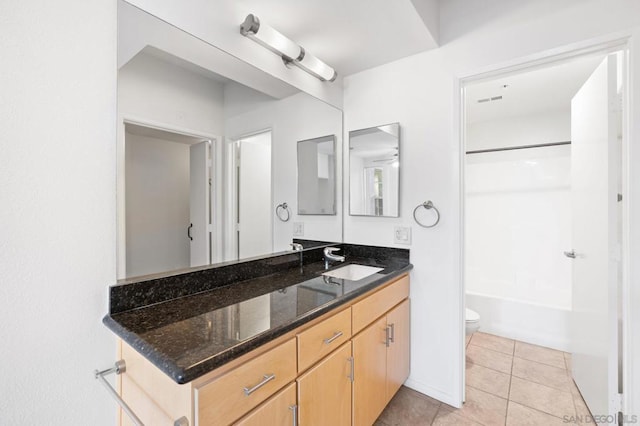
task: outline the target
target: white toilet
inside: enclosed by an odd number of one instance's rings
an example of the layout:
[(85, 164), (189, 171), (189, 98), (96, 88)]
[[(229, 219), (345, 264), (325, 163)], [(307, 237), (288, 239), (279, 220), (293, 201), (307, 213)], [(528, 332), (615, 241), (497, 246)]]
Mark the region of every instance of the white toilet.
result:
[(480, 325), (480, 317), (478, 313), (470, 309), (466, 309), (465, 317), (466, 335), (471, 335), (479, 329)]

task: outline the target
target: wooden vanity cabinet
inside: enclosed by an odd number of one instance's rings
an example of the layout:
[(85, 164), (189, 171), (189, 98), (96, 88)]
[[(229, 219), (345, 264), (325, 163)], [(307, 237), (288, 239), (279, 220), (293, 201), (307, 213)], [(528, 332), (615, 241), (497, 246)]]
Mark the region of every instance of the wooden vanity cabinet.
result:
[[(185, 385), (178, 385), (124, 342), (120, 346), (120, 358), (125, 360), (127, 367), (119, 382), (120, 394), (146, 425), (169, 425), (182, 417), (192, 426), (239, 425), (322, 425), (372, 425), (389, 401), (409, 375), (409, 276), (403, 275), (379, 289), (320, 317)], [(127, 416), (121, 412), (120, 425), (131, 424)]]
[(237, 426), (263, 426), (267, 425), (276, 426), (290, 426), (296, 423), (295, 418), (297, 418), (297, 400), (296, 383), (291, 383), (271, 398), (252, 411), (235, 424)]
[(404, 276), (390, 285), (383, 288), (353, 305), (352, 310), (353, 352), (355, 363), (355, 379), (353, 389), (353, 426), (371, 425), (407, 378), (409, 374), (410, 338), (409, 333), (409, 276)]
[(298, 361), (298, 372), (301, 373), (333, 351), (351, 338), (351, 310), (348, 308), (297, 334)]
[(323, 359), (319, 363), (303, 374), (297, 379), (298, 389), (298, 403), (299, 407), (298, 420), (300, 426), (329, 425), (347, 425), (351, 424), (352, 402), (352, 392), (353, 360), (351, 352), (351, 344), (347, 342)]
[(386, 405), (387, 348), (385, 344), (386, 332), (386, 318), (383, 317), (372, 324), (352, 339), (352, 344), (354, 359), (353, 408), (353, 425), (372, 425)]
[(389, 345), (387, 348), (387, 360), (386, 401), (385, 405), (387, 404), (407, 379), (410, 371), (410, 300), (406, 299), (386, 315), (386, 321), (389, 328)]
[(295, 339), (291, 339), (261, 355), (214, 379), (210, 382), (196, 387), (194, 396), (197, 403), (197, 417), (200, 424), (205, 425), (228, 425), (235, 421), (267, 399), (277, 391), (296, 379), (296, 350)]

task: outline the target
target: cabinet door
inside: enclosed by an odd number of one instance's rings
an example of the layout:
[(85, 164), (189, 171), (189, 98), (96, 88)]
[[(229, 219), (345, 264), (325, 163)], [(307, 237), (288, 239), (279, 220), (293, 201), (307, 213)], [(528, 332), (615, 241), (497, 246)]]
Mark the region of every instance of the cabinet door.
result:
[(298, 417), (300, 426), (319, 426), (323, 425), (334, 426), (351, 425), (352, 390), (350, 378), (352, 374), (351, 343), (346, 343), (329, 355), (314, 367), (298, 378), (298, 396), (299, 408)]
[(296, 383), (291, 384), (258, 407), (238, 422), (235, 424), (238, 426), (261, 426), (265, 425), (282, 426), (290, 426), (295, 424), (294, 417), (296, 414)]
[(386, 372), (387, 358), (386, 335), (386, 317), (383, 317), (365, 329), (352, 339), (355, 375), (354, 373), (353, 394), (354, 401), (353, 414), (353, 426), (365, 425), (369, 426), (373, 424), (383, 410), (387, 402), (386, 397)]
[(389, 329), (389, 338), (390, 342), (387, 351), (387, 376), (386, 397), (388, 403), (400, 387), (408, 378), (410, 366), (410, 307), (409, 300), (407, 299), (387, 314), (387, 326)]

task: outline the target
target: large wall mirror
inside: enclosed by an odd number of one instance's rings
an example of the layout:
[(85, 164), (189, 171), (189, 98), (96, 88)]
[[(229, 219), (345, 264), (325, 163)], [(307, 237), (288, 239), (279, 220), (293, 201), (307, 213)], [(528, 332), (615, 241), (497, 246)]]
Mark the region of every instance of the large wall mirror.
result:
[[(123, 1), (118, 2), (118, 134), (117, 144), (118, 166), (118, 279), (169, 272), (289, 250), (295, 223), (299, 229), (295, 238), (336, 242), (342, 240), (341, 188), (341, 166), (342, 111), (329, 105), (185, 32)], [(316, 159), (317, 199), (298, 200), (297, 175), (298, 142), (320, 138), (332, 134), (333, 156), (319, 143)], [(276, 214), (276, 207), (284, 203), (291, 207), (291, 219), (283, 222)], [(298, 215), (299, 206), (314, 206), (314, 215)], [(333, 194), (326, 192), (328, 179), (331, 175)], [(322, 170), (317, 169), (326, 155), (327, 164)]]
[(386, 125), (378, 126), (349, 132), (349, 207), (350, 215), (359, 216), (376, 216), (399, 217), (399, 196), (400, 156), (400, 127), (398, 122)]

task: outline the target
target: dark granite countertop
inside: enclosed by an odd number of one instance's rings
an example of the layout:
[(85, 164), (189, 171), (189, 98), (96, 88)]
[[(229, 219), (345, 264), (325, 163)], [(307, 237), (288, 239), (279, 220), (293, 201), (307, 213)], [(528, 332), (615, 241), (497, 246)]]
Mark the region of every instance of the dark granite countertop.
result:
[(357, 281), (323, 277), (324, 265), (320, 260), (305, 264), (303, 268), (294, 267), (194, 294), (121, 312), (112, 312), (103, 319), (105, 325), (179, 384), (187, 383), (339, 306), (412, 269), (407, 256), (396, 257), (378, 256), (369, 257), (367, 250), (359, 249), (353, 252), (366, 257), (350, 256), (347, 263), (334, 265), (333, 270), (350, 263), (382, 267), (382, 271)]

